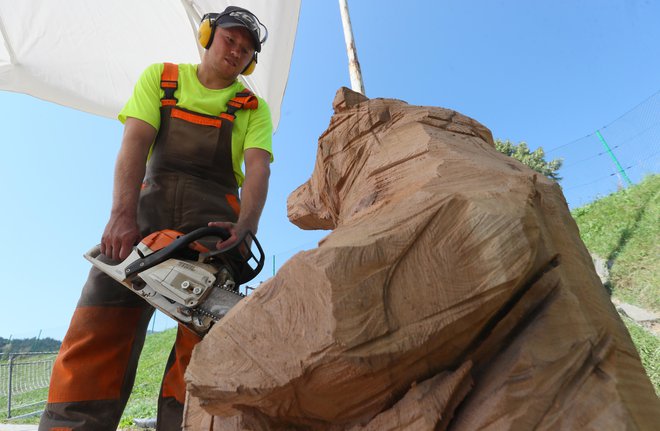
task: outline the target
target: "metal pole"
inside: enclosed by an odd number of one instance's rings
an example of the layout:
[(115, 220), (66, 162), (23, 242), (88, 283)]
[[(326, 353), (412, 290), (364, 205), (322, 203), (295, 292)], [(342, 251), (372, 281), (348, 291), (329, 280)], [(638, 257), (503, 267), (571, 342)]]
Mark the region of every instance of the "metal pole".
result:
[(352, 27), (348, 9), (347, 0), (339, 0), (340, 10), (342, 21), (349, 62), (349, 71), (352, 90), (360, 93), (364, 95), (365, 93), (364, 85), (353, 36)]
[(627, 182), (628, 186), (632, 185), (631, 181), (628, 177), (623, 168), (620, 164), (618, 160), (615, 156), (607, 143), (601, 134), (599, 130), (597, 130), (596, 133), (601, 142), (619, 170), (619, 172)]
[(11, 418), (11, 409), (12, 387), (12, 382), (13, 364), (15, 355), (10, 355), (9, 357), (8, 374), (8, 387), (7, 410), (7, 419)]

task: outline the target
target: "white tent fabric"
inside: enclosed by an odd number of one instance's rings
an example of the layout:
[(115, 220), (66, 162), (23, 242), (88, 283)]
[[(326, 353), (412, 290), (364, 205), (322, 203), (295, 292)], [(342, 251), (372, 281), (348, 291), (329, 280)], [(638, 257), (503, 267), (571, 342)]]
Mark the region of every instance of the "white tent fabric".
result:
[(145, 67), (155, 62), (199, 63), (202, 50), (196, 40), (196, 30), (202, 14), (209, 12), (220, 12), (230, 4), (248, 8), (268, 27), (269, 37), (262, 50), (256, 71), (244, 80), (245, 84), (269, 103), (276, 128), (279, 120), (281, 105), (289, 72), (301, 0), (245, 0), (239, 1), (203, 0), (0, 0), (0, 89), (28, 94), (39, 98), (98, 115), (114, 118), (131, 94), (135, 82)]

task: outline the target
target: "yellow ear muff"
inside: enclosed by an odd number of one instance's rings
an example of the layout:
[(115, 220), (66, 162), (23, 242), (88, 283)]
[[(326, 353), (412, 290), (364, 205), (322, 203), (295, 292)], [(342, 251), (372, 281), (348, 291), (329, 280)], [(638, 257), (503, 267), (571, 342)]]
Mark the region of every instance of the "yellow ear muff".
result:
[(200, 24), (198, 31), (198, 40), (201, 46), (207, 50), (210, 46), (212, 41), (215, 28), (214, 21), (209, 17), (205, 17)]
[(256, 52), (255, 55), (248, 65), (247, 64), (246, 68), (240, 73), (245, 76), (252, 74), (256, 68), (257, 63)]
[[(216, 28), (216, 24), (219, 18), (227, 14), (227, 13), (218, 14), (214, 13), (205, 14), (198, 28), (198, 41), (203, 48), (207, 49), (211, 46)], [(247, 76), (254, 72), (257, 62), (257, 52), (255, 51), (252, 59), (248, 65), (244, 69), (240, 74)]]

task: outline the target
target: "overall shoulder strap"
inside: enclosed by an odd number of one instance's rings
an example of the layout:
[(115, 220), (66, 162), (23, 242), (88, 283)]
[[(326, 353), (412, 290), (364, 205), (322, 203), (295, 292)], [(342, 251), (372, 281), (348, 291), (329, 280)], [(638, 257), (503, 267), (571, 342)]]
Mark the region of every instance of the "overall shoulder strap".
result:
[(258, 99), (249, 89), (245, 89), (235, 94), (234, 98), (233, 98), (228, 101), (227, 106), (227, 111), (219, 116), (233, 122), (236, 116), (235, 114), (238, 110), (243, 109), (258, 109)]
[(174, 97), (174, 93), (178, 87), (178, 74), (179, 70), (177, 64), (169, 63), (164, 63), (163, 73), (162, 71), (160, 85), (165, 94), (161, 101), (161, 106), (175, 106), (179, 100)]

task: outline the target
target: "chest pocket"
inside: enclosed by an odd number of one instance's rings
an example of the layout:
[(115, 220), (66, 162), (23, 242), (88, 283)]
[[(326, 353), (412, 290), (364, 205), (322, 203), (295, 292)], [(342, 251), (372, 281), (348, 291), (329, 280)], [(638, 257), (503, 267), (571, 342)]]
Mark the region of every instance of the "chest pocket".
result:
[[(161, 101), (161, 128), (158, 135), (154, 152), (160, 152), (163, 158), (174, 164), (177, 170), (186, 170), (181, 164), (188, 163), (193, 174), (201, 174), (200, 170), (210, 169), (217, 170), (227, 170), (233, 174), (232, 157), (232, 130), (237, 111), (241, 109), (257, 109), (259, 100), (247, 89), (238, 93), (227, 102), (227, 110), (218, 116), (206, 115), (188, 110), (177, 105), (178, 100), (174, 97), (174, 93), (178, 87), (178, 65), (170, 63), (165, 63), (163, 73), (161, 77), (161, 87), (165, 93)], [(207, 171), (203, 176), (209, 176)]]

